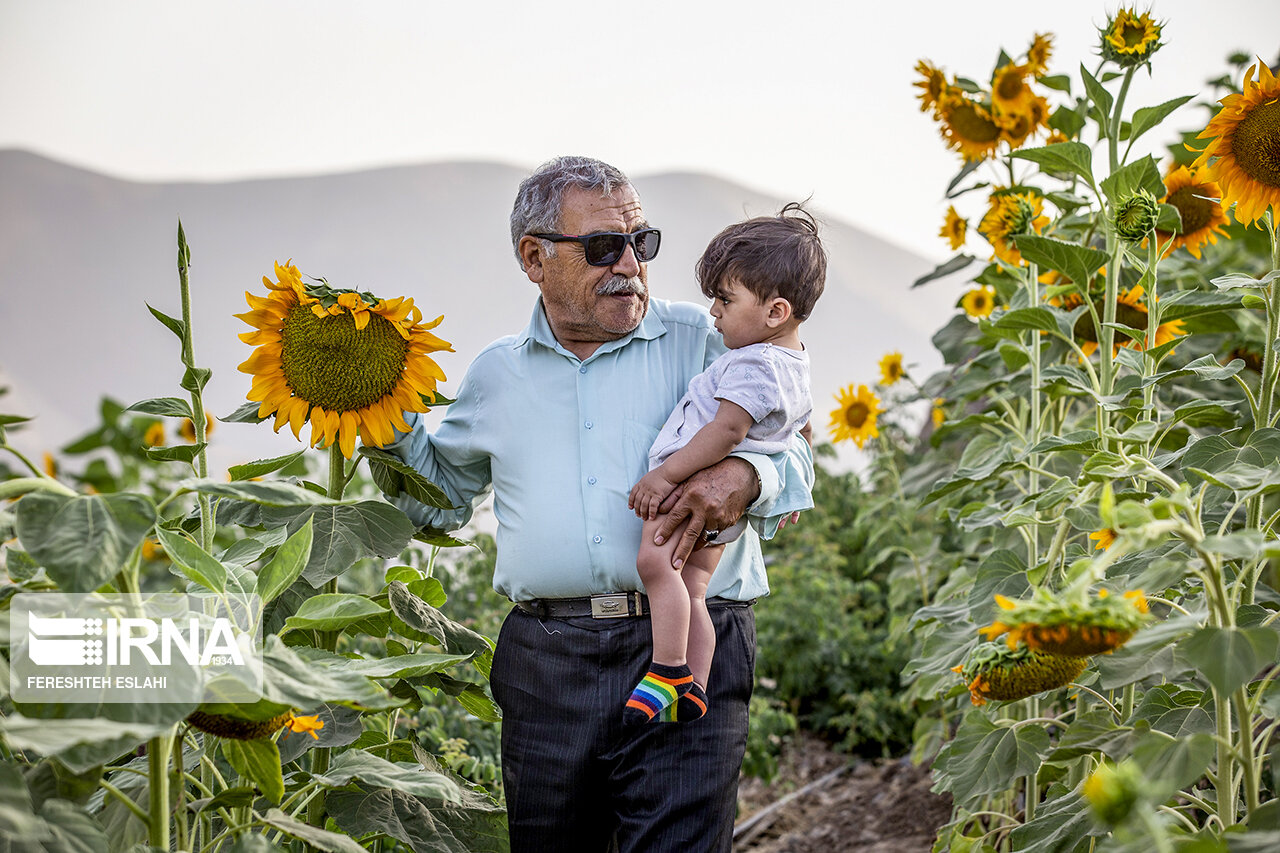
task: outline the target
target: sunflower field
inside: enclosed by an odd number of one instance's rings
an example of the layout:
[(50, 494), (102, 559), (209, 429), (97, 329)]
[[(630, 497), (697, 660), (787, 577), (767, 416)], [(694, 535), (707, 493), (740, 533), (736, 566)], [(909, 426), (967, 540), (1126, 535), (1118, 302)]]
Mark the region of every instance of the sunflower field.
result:
[[(1200, 126), (1169, 135), (1167, 118), (1196, 94), (1135, 108), (1127, 98), (1135, 74), (1159, 73), (1163, 23), (1149, 13), (1121, 8), (1101, 27), (1094, 67), (1051, 74), (1052, 36), (1036, 34), (1022, 54), (1001, 52), (983, 83), (920, 61), (917, 98), (962, 166), (949, 187), (941, 236), (957, 254), (915, 286), (963, 271), (973, 277), (954, 318), (933, 336), (946, 367), (918, 384), (892, 353), (882, 363), (878, 391), (852, 385), (832, 414), (831, 435), (871, 448), (877, 498), (930, 516), (928, 541), (904, 540), (895, 580), (920, 606), (903, 622), (914, 648), (903, 678), (918, 710), (914, 754), (932, 762), (936, 790), (953, 796), (953, 821), (939, 832), (936, 851), (1259, 851), (1280, 849), (1280, 530), (1280, 403), (1276, 395), (1280, 369), (1280, 82), (1265, 61), (1236, 56)], [(933, 409), (920, 442), (884, 436), (877, 419), (911, 401)], [(1135, 142), (1157, 129), (1171, 137), (1167, 159), (1131, 155)], [(911, 391), (886, 398), (904, 377)]]
[(501, 851), (509, 848), (497, 766), (497, 709), (486, 690), (494, 641), (442, 612), (448, 597), (435, 562), (440, 549), (468, 544), (416, 526), (382, 496), (406, 493), (438, 507), (450, 505), (435, 486), (377, 449), (406, 425), (402, 415), (449, 403), (435, 388), (445, 375), (429, 354), (452, 348), (432, 333), (413, 302), (304, 282), (291, 264), (275, 265), (276, 280), (264, 277), (265, 295), (247, 293), (245, 383), (249, 401), (229, 421), (271, 422), (326, 448), (311, 465), (308, 450), (236, 466), (220, 477), (208, 471), (207, 446), (216, 422), (205, 411), (202, 393), (210, 375), (193, 354), (188, 245), (178, 225), (180, 316), (151, 312), (179, 341), (185, 395), (150, 398), (125, 406), (105, 399), (100, 426), (62, 450), (64, 457), (86, 460), (78, 470), (28, 459), (6, 439), (27, 417), (0, 414), (0, 533), (8, 576), (0, 585), (6, 624), (18, 595), (111, 593), (127, 602), (166, 592), (198, 593), (208, 598), (252, 597), (262, 699), (236, 702), (213, 681), (193, 701), (24, 701), (9, 691), (13, 647), (0, 661), (0, 844), (6, 850), (362, 851), (366, 850)]

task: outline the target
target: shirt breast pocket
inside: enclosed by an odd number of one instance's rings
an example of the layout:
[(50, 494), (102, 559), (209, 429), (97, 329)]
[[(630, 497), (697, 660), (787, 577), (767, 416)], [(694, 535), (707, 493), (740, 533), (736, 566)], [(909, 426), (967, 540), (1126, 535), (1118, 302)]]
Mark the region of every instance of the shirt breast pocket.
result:
[(658, 429), (647, 424), (624, 418), (622, 461), (625, 467), (625, 477), (629, 477), (625, 488), (627, 492), (649, 469), (649, 451), (659, 433)]

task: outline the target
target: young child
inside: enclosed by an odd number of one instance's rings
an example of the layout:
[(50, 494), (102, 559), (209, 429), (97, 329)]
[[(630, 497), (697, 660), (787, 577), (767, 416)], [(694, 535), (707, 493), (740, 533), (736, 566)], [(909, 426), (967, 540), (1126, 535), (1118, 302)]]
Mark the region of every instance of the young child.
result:
[(697, 278), (728, 351), (694, 379), (650, 448), (650, 471), (632, 488), (628, 504), (644, 521), (637, 567), (650, 601), (653, 657), (649, 672), (635, 688), (623, 712), (629, 725), (656, 719), (686, 721), (701, 717), (707, 710), (706, 688), (715, 646), (715, 633), (705, 602), (707, 589), (725, 546), (745, 530), (745, 519), (690, 555), (683, 566), (672, 564), (679, 531), (662, 546), (654, 545), (660, 506), (681, 481), (738, 450), (771, 454), (787, 448), (797, 432), (808, 438), (812, 404), (809, 386), (809, 360), (799, 337), (799, 325), (808, 318), (825, 285), (826, 259), (814, 219), (798, 203), (790, 203), (776, 217), (759, 217), (727, 227), (712, 240), (697, 264)]

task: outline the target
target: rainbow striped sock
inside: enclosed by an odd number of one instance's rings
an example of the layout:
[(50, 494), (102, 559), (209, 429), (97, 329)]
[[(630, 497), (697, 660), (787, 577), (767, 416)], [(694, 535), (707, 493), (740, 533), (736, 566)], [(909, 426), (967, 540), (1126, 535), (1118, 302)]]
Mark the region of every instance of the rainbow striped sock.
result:
[(648, 723), (661, 714), (665, 718), (665, 710), (673, 706), (690, 688), (693, 683), (691, 671), (687, 665), (670, 666), (652, 662), (649, 671), (634, 689), (626, 704), (623, 721), (629, 725)]
[(706, 714), (708, 702), (707, 695), (701, 686), (694, 682), (686, 693), (679, 697), (675, 706), (674, 721), (682, 722), (690, 722), (700, 718)]

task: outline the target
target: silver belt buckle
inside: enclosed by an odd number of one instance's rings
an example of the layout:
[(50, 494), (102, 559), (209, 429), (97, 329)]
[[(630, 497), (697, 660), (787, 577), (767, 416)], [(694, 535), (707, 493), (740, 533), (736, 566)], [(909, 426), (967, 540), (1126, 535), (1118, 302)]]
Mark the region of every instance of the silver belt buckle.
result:
[(600, 619), (628, 617), (627, 593), (591, 595), (591, 617)]

